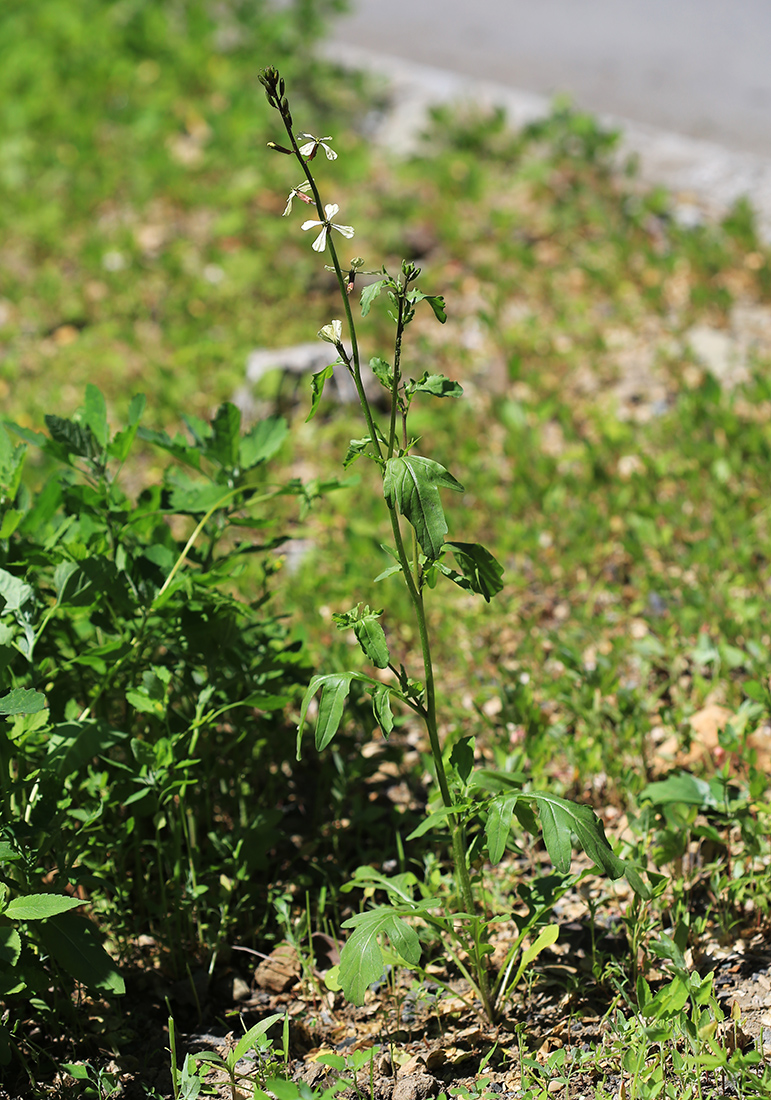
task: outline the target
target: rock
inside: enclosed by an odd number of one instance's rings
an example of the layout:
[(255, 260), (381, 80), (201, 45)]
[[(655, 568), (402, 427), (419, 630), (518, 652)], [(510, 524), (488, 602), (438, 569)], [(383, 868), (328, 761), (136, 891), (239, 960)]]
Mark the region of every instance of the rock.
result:
[(426, 1073), (419, 1072), (406, 1075), (399, 1078), (392, 1093), (392, 1100), (425, 1100), (429, 1097), (435, 1096), (438, 1088), (438, 1080)]
[(296, 950), (288, 944), (284, 943), (278, 945), (271, 954), (258, 965), (254, 975), (256, 984), (262, 989), (275, 993), (281, 993), (290, 988), (300, 976), (301, 969)]
[(398, 1069), (397, 1074), (398, 1078), (412, 1076), (419, 1073), (424, 1073), (426, 1067), (425, 1058), (420, 1054), (411, 1057)]
[(328, 1082), (329, 1068), (319, 1063), (311, 1062), (303, 1067), (301, 1071), (294, 1079), (301, 1081), (312, 1087), (326, 1085)]

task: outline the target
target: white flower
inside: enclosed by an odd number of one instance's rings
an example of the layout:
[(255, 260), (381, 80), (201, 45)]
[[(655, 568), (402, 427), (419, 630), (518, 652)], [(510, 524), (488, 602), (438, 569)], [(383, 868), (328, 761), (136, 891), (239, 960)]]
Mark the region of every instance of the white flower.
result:
[(306, 197), (311, 190), (311, 184), (307, 181), (305, 181), (292, 190), (288, 197), (286, 205), (282, 216), (287, 216), (291, 212), (293, 201), (295, 197), (302, 199), (305, 202), (312, 202), (312, 199)]
[(318, 336), (324, 341), (332, 343), (336, 345), (342, 342), (342, 321), (336, 318), (326, 325), (318, 332)]
[(312, 245), (313, 250), (321, 252), (325, 249), (327, 230), (331, 228), (336, 230), (349, 239), (354, 236), (354, 227), (336, 224), (331, 221), (340, 208), (337, 204), (326, 204), (325, 209), (325, 221), (308, 220), (302, 224), (302, 230), (306, 231), (312, 228), (321, 226), (321, 232)]
[(323, 148), (328, 160), (333, 160), (337, 158), (337, 153), (326, 143), (333, 139), (329, 135), (319, 138), (309, 133), (301, 132), (299, 137), (309, 139), (308, 142), (299, 148), (299, 152), (308, 159), (313, 159), (319, 147)]

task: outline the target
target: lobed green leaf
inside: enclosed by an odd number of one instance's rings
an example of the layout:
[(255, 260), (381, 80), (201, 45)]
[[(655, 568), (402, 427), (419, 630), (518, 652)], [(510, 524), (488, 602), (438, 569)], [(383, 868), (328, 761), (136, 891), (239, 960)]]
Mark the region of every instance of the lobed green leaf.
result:
[(603, 824), (591, 807), (571, 802), (553, 795), (540, 792), (533, 792), (527, 796), (537, 802), (546, 847), (553, 864), (560, 873), (567, 874), (570, 869), (572, 853), (572, 836), (576, 837), (579, 844), (597, 867), (614, 879), (623, 876), (625, 872), (625, 862), (615, 855), (606, 837)]
[(458, 492), (463, 492), (463, 487), (441, 464), (421, 456), (407, 455), (389, 459), (386, 465), (383, 487), (388, 506), (397, 509), (413, 526), (422, 549), (431, 562), (439, 556), (448, 529), (439, 495), (439, 486)]
[(320, 403), (326, 381), (333, 377), (334, 371), (334, 365), (328, 365), (321, 370), (313, 374), (311, 380), (311, 405), (310, 410), (306, 419), (306, 423), (312, 419), (316, 413)]
[(362, 289), (360, 301), (361, 305), (361, 314), (363, 318), (368, 314), (374, 301), (381, 292), (385, 285), (390, 282), (390, 278), (383, 278), (372, 283)]
[(462, 584), (450, 571), (442, 570), (462, 587), (466, 587), (483, 596), (487, 602), (503, 589), (503, 567), (485, 547), (477, 543), (447, 542), (444, 548), (451, 551), (466, 583)]
[(463, 394), (463, 390), (460, 384), (440, 374), (430, 374), (426, 371), (422, 378), (410, 387), (413, 393), (424, 393), (441, 398), (460, 398)]

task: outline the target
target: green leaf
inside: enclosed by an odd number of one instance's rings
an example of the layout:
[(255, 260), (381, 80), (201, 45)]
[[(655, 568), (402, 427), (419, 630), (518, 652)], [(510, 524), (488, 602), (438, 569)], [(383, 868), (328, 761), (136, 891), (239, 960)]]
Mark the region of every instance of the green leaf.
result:
[(546, 793), (534, 792), (526, 795), (537, 802), (546, 847), (553, 864), (560, 873), (567, 874), (570, 869), (572, 853), (572, 835), (597, 867), (614, 879), (623, 876), (625, 872), (624, 862), (614, 853), (605, 835), (604, 826), (591, 807), (579, 804)]
[(463, 492), (463, 486), (440, 464), (421, 456), (407, 455), (390, 459), (387, 463), (383, 483), (384, 493), (389, 507), (397, 508), (414, 527), (419, 542), (427, 558), (433, 562), (439, 555), (448, 529), (439, 495), (439, 486), (459, 492)]
[(466, 783), (472, 771), (474, 763), (474, 737), (465, 737), (458, 741), (453, 747), (450, 756), (450, 763), (456, 770), (458, 775), (463, 783)]
[(362, 317), (367, 316), (375, 299), (381, 292), (384, 286), (389, 282), (389, 278), (383, 278), (363, 288), (361, 292), (361, 311)]
[(373, 583), (376, 583), (391, 576), (401, 572), (403, 567), (399, 564), (388, 567), (375, 577)]
[(17, 612), (35, 596), (33, 588), (14, 575), (0, 567), (0, 600), (4, 601), (4, 606), (0, 603), (0, 612)]
[(315, 739), (316, 747), (319, 751), (326, 747), (333, 738), (339, 727), (352, 679), (368, 679), (351, 672), (347, 673), (319, 675), (313, 677), (303, 698), (297, 738), (297, 759), (300, 760), (302, 735), (308, 708), (313, 697), (321, 688), (321, 693), (316, 724)]
[(240, 410), (233, 404), (229, 402), (223, 402), (219, 407), (211, 423), (212, 435), (208, 442), (207, 455), (226, 469), (231, 469), (237, 464), (239, 451), (241, 416)]
[(175, 512), (196, 515), (203, 515), (220, 504), (224, 506), (234, 499), (232, 491), (220, 484), (193, 480), (183, 471), (175, 471), (175, 484), (171, 491), (169, 498), (169, 507)]
[[(363, 1004), (367, 988), (382, 977), (385, 967), (381, 949), (378, 940), (378, 935), (385, 927), (392, 917), (391, 908), (380, 907), (358, 915), (358, 923), (353, 933), (346, 942), (341, 951), (338, 978), (347, 1000), (357, 1005)], [(349, 926), (354, 917), (343, 923), (343, 927)]]
[(379, 907), (356, 915), (343, 923), (344, 928), (354, 927), (354, 931), (341, 951), (338, 979), (347, 999), (358, 1005), (363, 1003), (367, 988), (382, 977), (385, 967), (382, 951), (377, 937), (383, 932), (388, 938), (394, 951), (409, 964), (415, 966), (420, 962), (421, 949), (417, 933), (390, 907)]
[(407, 294), (408, 301), (415, 305), (422, 301), (426, 301), (431, 307), (437, 319), (443, 324), (446, 320), (446, 316), (445, 305), (443, 296), (437, 295), (430, 296), (424, 294), (417, 290), (413, 290)]
[(635, 893), (644, 900), (650, 900), (653, 896), (653, 892), (649, 886), (643, 880), (638, 867), (633, 863), (628, 860), (624, 862), (624, 875)]
[(121, 996), (125, 991), (125, 985), (111, 958), (103, 948), (96, 929), (92, 923), (74, 913), (63, 913), (40, 924), (37, 934), (45, 948), (68, 974), (91, 989), (99, 990)]
[(48, 735), (46, 745), (47, 754), (46, 769), (53, 774), (58, 773), (61, 779), (73, 775), (95, 758), (106, 754), (109, 750), (127, 739), (130, 734), (113, 728), (103, 721), (83, 720), (55, 724)]
[(680, 1013), (688, 1001), (689, 997), (689, 987), (687, 983), (680, 975), (676, 975), (673, 980), (657, 992), (655, 996), (641, 1008), (641, 1013), (644, 1017), (657, 1019), (668, 1018)]
[(315, 738), (316, 747), (318, 751), (323, 750), (333, 738), (339, 727), (345, 704), (353, 677), (352, 673), (344, 673), (327, 676), (323, 685), (319, 705)]
[(422, 378), (411, 387), (413, 392), (426, 393), (441, 398), (461, 398), (463, 390), (460, 384), (440, 374), (430, 374), (426, 371)]
[(743, 686), (745, 694), (751, 699), (757, 702), (767, 706), (769, 701), (769, 693), (759, 681), (752, 681), (746, 681)]
[(516, 974), (506, 988), (507, 993), (516, 987), (528, 966), (533, 962), (542, 951), (556, 942), (559, 935), (559, 927), (555, 924), (543, 927), (534, 942), (526, 949), (521, 958)]
[(85, 1064), (79, 1063), (63, 1063), (62, 1068), (71, 1076), (76, 1080), (80, 1080), (89, 1081), (89, 1069)]
[[(87, 558), (77, 563), (63, 562), (58, 565), (54, 574), (54, 583), (59, 603), (73, 606), (86, 607), (99, 602), (107, 595), (117, 604), (121, 597), (127, 597), (128, 592), (124, 575), (119, 574), (115, 564), (104, 556)], [(133, 609), (133, 601), (128, 605), (124, 603), (121, 610)]]
[(313, 374), (311, 380), (311, 407), (306, 419), (306, 423), (314, 417), (320, 403), (326, 381), (333, 377), (334, 371), (334, 365), (328, 365), (320, 371)]
[(0, 965), (4, 967), (15, 967), (21, 954), (21, 938), (18, 932), (13, 926), (7, 925), (4, 926), (0, 925)]
[(384, 737), (388, 738), (393, 730), (394, 726), (394, 720), (390, 702), (391, 690), (388, 685), (383, 684), (372, 691), (372, 700), (373, 712), (375, 719), (379, 726)]
[(288, 433), (287, 421), (282, 416), (271, 416), (257, 423), (241, 438), (238, 454), (238, 461), (243, 470), (247, 470), (273, 457), (284, 443)]
[(393, 386), (393, 370), (390, 364), (384, 359), (377, 357), (372, 357), (369, 362), (370, 368), (375, 376), (387, 390), (391, 390)]
[(361, 439), (354, 439), (350, 440), (348, 449), (343, 460), (343, 467), (347, 469), (360, 456), (367, 453), (367, 447), (372, 442), (370, 437), (365, 437)]
[(84, 417), (86, 422), (98, 444), (103, 450), (107, 447), (109, 436), (106, 405), (104, 397), (100, 390), (94, 385), (90, 383), (86, 386), (85, 396)]
[(87, 425), (83, 425), (71, 420), (48, 414), (44, 418), (52, 439), (59, 446), (62, 458), (66, 461), (73, 455), (78, 457), (93, 458), (99, 453), (99, 447), (91, 430)]
[(122, 464), (126, 459), (137, 433), (139, 421), (144, 410), (146, 402), (145, 394), (137, 394), (132, 397), (129, 407), (127, 427), (116, 434), (109, 447), (109, 452), (112, 457)]
[(4, 912), (5, 916), (15, 920), (44, 920), (66, 912), (83, 904), (80, 900), (65, 896), (53, 894), (32, 894), (15, 898), (9, 902)]
[(240, 1038), (233, 1051), (234, 1061), (238, 1061), (245, 1056), (254, 1045), (259, 1037), (266, 1034), (271, 1027), (280, 1020), (284, 1019), (284, 1013), (275, 1013), (263, 1019), (251, 1028)]
[(464, 578), (471, 590), (482, 595), (487, 602), (503, 588), (503, 568), (486, 548), (477, 543), (447, 542), (444, 547), (452, 552), (456, 562)]
[(139, 713), (153, 714), (157, 717), (162, 717), (166, 712), (167, 708), (164, 702), (156, 699), (152, 699), (145, 693), (141, 691), (127, 690), (125, 696), (127, 703)]
[(416, 966), (420, 963), (421, 950), (418, 936), (414, 929), (399, 916), (393, 915), (390, 921), (385, 925), (383, 930), (388, 937), (393, 948), (402, 959), (412, 966)]
[(424, 300), (430, 305), (437, 319), (440, 323), (444, 324), (446, 320), (446, 312), (444, 298), (445, 297), (437, 295), (438, 296), (425, 296)]
[(408, 841), (419, 838), (435, 828), (438, 824), (444, 824), (448, 818), (469, 805), (468, 803), (464, 805), (458, 805), (454, 807), (443, 807), (433, 812), (426, 818), (407, 836), (406, 840)]
[(383, 669), (388, 667), (390, 656), (385, 633), (382, 626), (374, 615), (363, 618), (353, 625), (355, 635), (363, 651), (369, 660), (377, 667)]
[[(10, 437), (4, 427), (0, 424), (0, 499), (4, 498), (10, 502), (15, 499), (21, 480), (27, 448), (25, 444), (13, 445)], [(9, 537), (1, 534), (0, 537)], [(4, 518), (3, 527), (6, 523)]]
[(201, 454), (199, 448), (192, 445), (178, 433), (172, 440), (165, 431), (157, 431), (141, 427), (137, 429), (138, 437), (161, 448), (181, 462), (199, 471), (201, 463)]
[[(23, 517), (24, 513), (16, 509), (9, 508), (4, 511), (0, 517), (0, 539), (9, 539), (19, 525)], [(2, 488), (2, 483), (0, 480), (0, 491)]]
[(647, 800), (655, 805), (680, 804), (699, 806), (704, 809), (714, 809), (720, 804), (707, 782), (689, 773), (683, 772), (676, 776), (670, 776), (665, 780), (649, 784), (640, 793), (638, 797), (640, 802)]
[(46, 705), (45, 695), (33, 689), (21, 688), (15, 688), (0, 698), (0, 715), (12, 716), (36, 713), (45, 709)]
[(485, 830), (490, 861), (494, 865), (500, 862), (503, 855), (510, 830), (513, 811), (519, 796), (515, 793), (507, 793), (496, 797), (490, 802)]

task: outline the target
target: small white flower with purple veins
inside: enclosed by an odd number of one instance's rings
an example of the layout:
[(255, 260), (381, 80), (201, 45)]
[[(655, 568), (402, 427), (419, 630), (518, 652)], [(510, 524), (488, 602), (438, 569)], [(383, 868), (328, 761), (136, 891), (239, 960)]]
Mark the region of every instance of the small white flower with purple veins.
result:
[(282, 216), (288, 216), (292, 209), (293, 199), (298, 198), (307, 203), (311, 203), (314, 201), (308, 195), (311, 190), (311, 184), (307, 181), (305, 181), (290, 191), (284, 211)]
[(334, 229), (347, 239), (354, 237), (354, 227), (334, 223), (331, 219), (337, 214), (340, 207), (336, 204), (326, 204), (325, 209), (325, 220), (308, 220), (302, 224), (301, 228), (305, 231), (317, 227), (321, 227), (321, 232), (312, 245), (313, 251), (322, 252), (326, 244), (327, 233), (328, 229)]
[(299, 152), (310, 161), (315, 157), (319, 147), (323, 148), (328, 160), (335, 160), (338, 154), (327, 143), (332, 140), (331, 136), (317, 137), (309, 133), (302, 132), (298, 135), (302, 138), (309, 139), (306, 144), (300, 146)]

